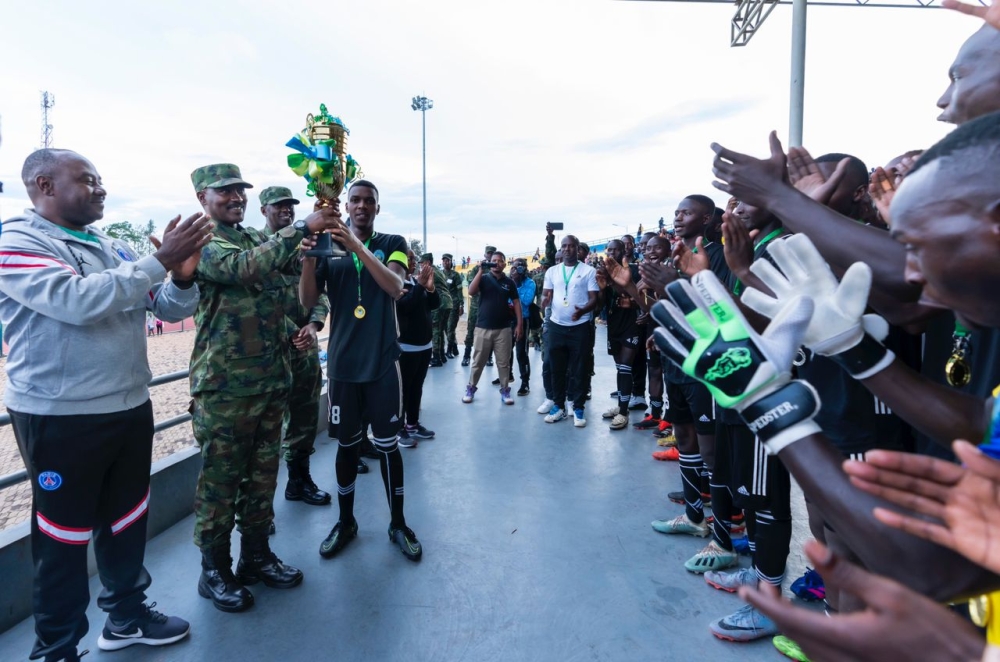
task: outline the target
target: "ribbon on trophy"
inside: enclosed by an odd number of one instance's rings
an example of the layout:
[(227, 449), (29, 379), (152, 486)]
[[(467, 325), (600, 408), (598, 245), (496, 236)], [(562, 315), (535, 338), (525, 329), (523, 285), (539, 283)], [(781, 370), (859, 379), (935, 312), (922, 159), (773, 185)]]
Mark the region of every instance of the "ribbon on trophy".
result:
[[(321, 104), (319, 115), (307, 114), (305, 129), (293, 136), (285, 145), (297, 151), (287, 156), (287, 164), (297, 176), (304, 177), (307, 182), (307, 195), (317, 198), (317, 207), (328, 207), (334, 205), (344, 187), (356, 178), (362, 176), (358, 164), (351, 155), (346, 153), (347, 139), (350, 133), (343, 121), (329, 113), (325, 104)], [(329, 233), (322, 233), (316, 236), (316, 247), (306, 252), (309, 257), (347, 256), (347, 251), (337, 243), (331, 241)]]
[[(339, 118), (330, 115), (325, 105), (321, 103), (319, 116), (307, 116), (307, 128), (288, 141), (285, 145), (300, 153), (287, 155), (287, 164), (297, 176), (305, 177), (307, 181), (307, 195), (325, 197), (323, 189), (317, 190), (318, 184), (333, 188), (341, 188), (357, 176), (359, 169), (358, 164), (350, 154), (344, 155), (344, 144), (338, 144), (337, 136), (348, 136), (350, 132)], [(340, 131), (333, 131), (334, 126), (339, 127)]]

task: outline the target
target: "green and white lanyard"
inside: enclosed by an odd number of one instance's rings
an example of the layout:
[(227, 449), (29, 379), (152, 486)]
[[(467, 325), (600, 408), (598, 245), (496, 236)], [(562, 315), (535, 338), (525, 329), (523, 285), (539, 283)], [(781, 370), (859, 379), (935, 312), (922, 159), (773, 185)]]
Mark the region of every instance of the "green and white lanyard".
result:
[(573, 276), (576, 270), (579, 265), (579, 261), (570, 272), (568, 278), (566, 274), (565, 265), (562, 265), (562, 274), (564, 282), (564, 292), (563, 307), (569, 307), (568, 296), (568, 289), (569, 283)]
[[(364, 318), (366, 314), (366, 310), (362, 304), (362, 298), (361, 275), (364, 269), (364, 264), (355, 252), (351, 254), (358, 274), (358, 303), (354, 311), (354, 316), (359, 320)], [(373, 232), (372, 236), (363, 243), (367, 250), (371, 242), (378, 234)]]

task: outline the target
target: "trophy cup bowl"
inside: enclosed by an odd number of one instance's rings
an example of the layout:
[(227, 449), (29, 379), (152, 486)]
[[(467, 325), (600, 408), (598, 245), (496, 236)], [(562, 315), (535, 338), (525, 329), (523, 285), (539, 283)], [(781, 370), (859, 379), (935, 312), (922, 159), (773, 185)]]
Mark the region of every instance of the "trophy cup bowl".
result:
[[(331, 152), (336, 156), (337, 163), (333, 170), (333, 183), (328, 183), (317, 181), (313, 183), (317, 201), (316, 206), (320, 208), (336, 206), (339, 202), (339, 196), (343, 190), (346, 177), (346, 149), (347, 135), (344, 127), (336, 124), (317, 123), (310, 113), (307, 117), (307, 130), (314, 145), (333, 141)], [(338, 242), (333, 241), (328, 231), (315, 235), (317, 241), (316, 248), (305, 251), (305, 255), (312, 257), (342, 257), (348, 255), (348, 251)]]

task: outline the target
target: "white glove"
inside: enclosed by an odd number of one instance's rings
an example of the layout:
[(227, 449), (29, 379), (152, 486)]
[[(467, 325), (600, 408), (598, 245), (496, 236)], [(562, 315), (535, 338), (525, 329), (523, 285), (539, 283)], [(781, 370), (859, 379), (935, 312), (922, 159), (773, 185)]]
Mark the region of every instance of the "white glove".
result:
[[(815, 308), (802, 343), (818, 354), (832, 357), (858, 353), (857, 346), (864, 344), (862, 356), (849, 356), (845, 366), (856, 378), (863, 379), (886, 367), (894, 357), (877, 342), (888, 334), (888, 325), (879, 315), (864, 315), (871, 287), (872, 273), (867, 264), (860, 262), (851, 265), (839, 282), (812, 242), (805, 235), (795, 235), (787, 239), (769, 244), (768, 251), (778, 268), (766, 260), (758, 260), (749, 267), (774, 293), (774, 297), (749, 287), (741, 299), (748, 307), (767, 317), (773, 317), (794, 297), (807, 296), (813, 299)], [(866, 331), (871, 338), (864, 343)]]

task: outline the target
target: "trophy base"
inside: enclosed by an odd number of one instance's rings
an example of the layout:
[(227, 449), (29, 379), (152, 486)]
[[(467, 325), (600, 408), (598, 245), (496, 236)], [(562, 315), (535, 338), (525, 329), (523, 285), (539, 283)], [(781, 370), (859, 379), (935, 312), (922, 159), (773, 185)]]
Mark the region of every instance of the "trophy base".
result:
[(338, 242), (333, 241), (330, 234), (323, 232), (315, 236), (317, 243), (315, 248), (305, 251), (304, 255), (310, 257), (344, 257), (348, 255), (348, 251)]

